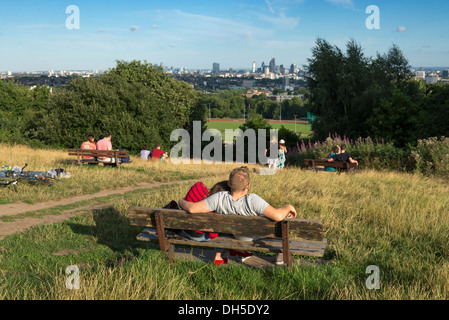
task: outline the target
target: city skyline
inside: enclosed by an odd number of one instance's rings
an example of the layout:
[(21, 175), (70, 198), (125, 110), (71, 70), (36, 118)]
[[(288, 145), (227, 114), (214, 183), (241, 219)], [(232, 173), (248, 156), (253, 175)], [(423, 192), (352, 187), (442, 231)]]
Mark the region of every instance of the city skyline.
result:
[[(254, 60), (258, 69), (263, 62), (268, 66), (271, 58), (275, 57), (277, 66), (282, 64), (287, 68), (295, 62), (300, 68), (308, 62), (317, 37), (323, 38), (344, 51), (347, 42), (352, 38), (361, 45), (367, 57), (374, 56), (377, 52), (384, 53), (394, 44), (398, 45), (412, 66), (441, 67), (449, 65), (449, 24), (445, 16), (449, 13), (449, 2), (442, 0), (421, 1), (413, 0), (407, 2), (386, 0), (372, 1), (336, 0), (248, 0), (242, 3), (231, 1), (225, 3), (216, 1), (178, 1), (162, 2), (130, 0), (126, 2), (110, 1), (97, 1), (93, 3), (83, 0), (57, 4), (43, 4), (26, 0), (18, 2), (1, 2), (0, 7), (0, 71), (77, 70), (105, 70), (115, 67), (115, 60), (146, 60), (151, 64), (209, 70), (215, 62), (220, 64), (221, 69), (251, 69)], [(378, 28), (368, 28), (368, 24), (374, 13), (366, 9), (373, 5), (378, 8)], [(79, 14), (73, 11), (67, 9), (75, 7), (79, 10)], [(80, 23), (77, 29), (76, 17)]]

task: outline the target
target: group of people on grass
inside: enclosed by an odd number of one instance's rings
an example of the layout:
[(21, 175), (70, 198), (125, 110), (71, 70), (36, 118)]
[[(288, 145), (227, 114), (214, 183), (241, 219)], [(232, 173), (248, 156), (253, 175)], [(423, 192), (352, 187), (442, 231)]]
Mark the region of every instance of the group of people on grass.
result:
[[(358, 161), (354, 160), (351, 156), (346, 150), (346, 148), (347, 148), (345, 144), (342, 144), (341, 147), (337, 145), (333, 146), (330, 153), (327, 158), (323, 159), (325, 161), (331, 162), (335, 161), (340, 162), (347, 162), (354, 163), (358, 165)], [(335, 172), (337, 168), (329, 167), (325, 167), (325, 171), (331, 172)]]
[(161, 146), (158, 142), (152, 151), (148, 151), (148, 145), (146, 144), (143, 145), (140, 154), (141, 159), (147, 161), (149, 160), (154, 161), (163, 161), (168, 157), (167, 153), (161, 150)]
[[(198, 182), (192, 186), (185, 197), (178, 200), (178, 204), (180, 208), (192, 214), (198, 213), (213, 212), (230, 215), (255, 216), (261, 216), (274, 221), (281, 221), (287, 218), (296, 218), (297, 213), (295, 209), (292, 205), (288, 204), (280, 208), (274, 208), (259, 196), (253, 193), (249, 193), (250, 185), (250, 170), (246, 167), (240, 167), (231, 171), (229, 180), (220, 182), (216, 184), (208, 191), (203, 182)], [(215, 233), (205, 233), (197, 231), (193, 231), (181, 230), (180, 235), (196, 241), (209, 241), (219, 236)], [(223, 250), (217, 249), (214, 264), (218, 265), (227, 263), (228, 259), (222, 256)], [(253, 255), (251, 252), (245, 251), (230, 250), (229, 254), (233, 256), (240, 256), (243, 260)], [(252, 241), (259, 238), (248, 234), (246, 237), (238, 236), (233, 237), (243, 241)], [(283, 258), (282, 254), (278, 254), (276, 258), (276, 264), (283, 264)]]
[[(97, 150), (114, 150), (112, 146), (112, 136), (110, 133), (106, 133), (101, 140), (95, 143), (95, 137), (93, 134), (89, 134), (86, 141), (82, 142), (80, 149)], [(148, 147), (145, 143), (140, 153), (142, 159), (145, 160), (161, 161), (168, 157), (167, 153), (162, 151), (159, 142), (152, 151), (148, 151)], [(92, 157), (84, 156), (83, 159), (86, 160), (95, 160), (102, 163), (106, 165), (115, 165), (115, 158), (103, 157), (94, 158)]]

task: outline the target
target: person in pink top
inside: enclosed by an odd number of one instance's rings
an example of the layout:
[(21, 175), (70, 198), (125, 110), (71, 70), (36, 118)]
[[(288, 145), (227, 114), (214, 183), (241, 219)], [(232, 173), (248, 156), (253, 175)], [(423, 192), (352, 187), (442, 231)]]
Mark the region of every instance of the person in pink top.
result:
[[(112, 137), (110, 133), (106, 133), (108, 134), (105, 134), (103, 139), (102, 139), (97, 142), (97, 150), (113, 150), (111, 141)], [(106, 164), (112, 163), (111, 164), (115, 163), (115, 159), (114, 158), (102, 157), (98, 157), (98, 161), (99, 161)]]

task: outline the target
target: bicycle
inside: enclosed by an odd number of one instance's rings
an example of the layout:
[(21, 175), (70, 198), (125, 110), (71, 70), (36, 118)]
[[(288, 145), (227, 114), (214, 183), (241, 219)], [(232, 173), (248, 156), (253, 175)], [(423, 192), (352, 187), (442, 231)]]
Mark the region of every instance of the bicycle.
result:
[(29, 165), (25, 163), (25, 165), (20, 172), (13, 170), (6, 170), (0, 171), (0, 186), (5, 187), (12, 185), (15, 191), (18, 192), (17, 188), (17, 184), (23, 181), (33, 185), (47, 185), (52, 186), (57, 179), (51, 175), (47, 172), (43, 172), (33, 171), (25, 172), (24, 169)]

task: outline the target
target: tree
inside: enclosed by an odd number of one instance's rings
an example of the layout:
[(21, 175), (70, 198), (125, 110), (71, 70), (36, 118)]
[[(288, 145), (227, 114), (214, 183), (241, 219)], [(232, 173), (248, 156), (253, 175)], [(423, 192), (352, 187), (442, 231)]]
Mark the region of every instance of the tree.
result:
[(312, 56), (308, 61), (307, 69), (308, 73), (307, 82), (310, 90), (308, 108), (316, 117), (312, 127), (318, 139), (323, 140), (330, 134), (338, 133), (355, 139), (361, 136), (366, 137), (375, 134), (382, 138), (384, 133), (379, 130), (380, 126), (375, 127), (375, 112), (383, 112), (387, 110), (387, 101), (392, 95), (395, 89), (405, 90), (405, 84), (410, 77), (409, 65), (399, 48), (395, 45), (384, 55), (377, 54), (375, 59), (366, 57), (360, 45), (353, 40), (348, 41), (345, 54), (336, 46), (332, 46), (326, 41), (319, 38), (312, 50)]
[(113, 146), (122, 148), (137, 153), (143, 144), (154, 145), (159, 142), (166, 150), (176, 143), (169, 140), (172, 130), (183, 128), (191, 131), (193, 120), (204, 120), (205, 113), (204, 107), (200, 103), (201, 94), (191, 88), (188, 84), (171, 78), (163, 73), (161, 69), (145, 62), (135, 61), (128, 62), (118, 61), (117, 66), (98, 78), (76, 78), (69, 83), (68, 87), (57, 92), (52, 100), (51, 107), (41, 121), (40, 128), (35, 134), (38, 139), (50, 145), (55, 145), (66, 148), (79, 146), (88, 133), (92, 133), (98, 138), (108, 131), (113, 137)]

